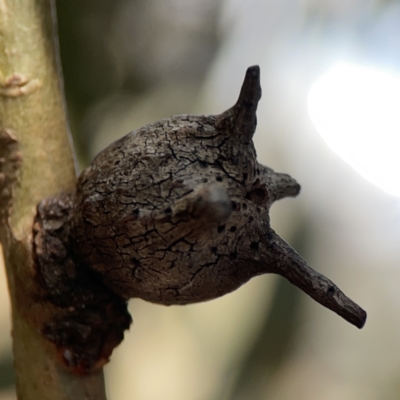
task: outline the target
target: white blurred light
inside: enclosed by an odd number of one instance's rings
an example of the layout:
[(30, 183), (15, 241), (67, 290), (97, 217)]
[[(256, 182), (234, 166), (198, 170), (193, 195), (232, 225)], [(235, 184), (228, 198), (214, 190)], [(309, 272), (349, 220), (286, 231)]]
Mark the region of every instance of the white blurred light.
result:
[(314, 83), (310, 90), (308, 100), (308, 108), (311, 119), (320, 134), (331, 148), (365, 178), (386, 192), (400, 197), (400, 76), (392, 72), (345, 63), (337, 63)]

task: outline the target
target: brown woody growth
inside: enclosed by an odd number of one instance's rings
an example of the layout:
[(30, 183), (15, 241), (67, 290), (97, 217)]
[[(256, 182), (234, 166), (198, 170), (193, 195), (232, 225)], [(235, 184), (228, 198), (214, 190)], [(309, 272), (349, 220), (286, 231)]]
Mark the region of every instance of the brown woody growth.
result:
[[(285, 242), (271, 228), (269, 222), (269, 209), (273, 202), (282, 198), (297, 195), (300, 190), (299, 184), (288, 175), (279, 173), (258, 163), (252, 139), (256, 126), (256, 109), (261, 96), (259, 66), (248, 68), (237, 104), (220, 115), (204, 116), (181, 115), (162, 120), (130, 133), (103, 150), (80, 176), (75, 193), (70, 195), (66, 210), (69, 254), (101, 277), (103, 283), (124, 300), (134, 297), (165, 305), (194, 303), (219, 297), (236, 289), (254, 276), (267, 273), (275, 273), (283, 276), (318, 302), (360, 328), (364, 325), (367, 314), (328, 279), (314, 270)], [(121, 329), (127, 320), (120, 316)]]

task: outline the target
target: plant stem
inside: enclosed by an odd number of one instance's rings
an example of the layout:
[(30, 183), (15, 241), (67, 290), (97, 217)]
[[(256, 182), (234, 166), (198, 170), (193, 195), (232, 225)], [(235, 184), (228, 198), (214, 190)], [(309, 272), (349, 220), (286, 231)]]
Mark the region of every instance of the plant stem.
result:
[(0, 212), (0, 238), (3, 248), (12, 305), (13, 345), (18, 400), (105, 399), (103, 371), (86, 376), (73, 375), (59, 362), (55, 347), (42, 337), (26, 318), (35, 320), (35, 313), (41, 312), (42, 305), (32, 297), (35, 285), (31, 241), (33, 217), (36, 211), (36, 205), (41, 199), (59, 192), (74, 190), (76, 176), (72, 146), (69, 137), (61, 83), (62, 79), (59, 62), (53, 0), (0, 0), (0, 154), (2, 162), (0, 168)]

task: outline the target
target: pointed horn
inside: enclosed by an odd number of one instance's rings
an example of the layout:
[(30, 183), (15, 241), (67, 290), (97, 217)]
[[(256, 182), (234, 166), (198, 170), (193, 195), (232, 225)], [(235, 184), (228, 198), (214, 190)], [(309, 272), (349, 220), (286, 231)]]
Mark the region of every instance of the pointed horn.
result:
[(267, 185), (270, 198), (270, 204), (276, 201), (286, 197), (294, 197), (298, 195), (301, 189), (301, 187), (295, 179), (293, 179), (290, 175), (282, 173), (277, 173), (270, 168), (263, 165), (259, 164), (259, 167), (262, 171), (261, 175), (264, 176), (267, 181)]
[(247, 143), (251, 140), (256, 128), (257, 121), (256, 114), (258, 103), (261, 97), (260, 74), (260, 70), (259, 66), (252, 66), (247, 69), (245, 77), (238, 100), (234, 106), (220, 115), (216, 124), (216, 128), (223, 128), (227, 126), (227, 121), (232, 122), (234, 133), (239, 134), (241, 138), (241, 142)]
[(298, 184), (296, 180), (291, 177), (290, 175), (281, 173), (274, 173), (271, 178), (272, 178), (270, 189), (274, 196), (274, 201), (279, 200), (286, 197), (294, 197), (298, 195), (301, 189), (300, 185)]
[(260, 74), (260, 70), (259, 66), (252, 66), (247, 69), (244, 81), (241, 90), (240, 94), (235, 107), (241, 109), (252, 110), (251, 115), (255, 115), (258, 103), (261, 98)]
[[(348, 297), (331, 281), (323, 275), (311, 268), (303, 258), (287, 243), (272, 230), (268, 237), (263, 239), (268, 253), (268, 257), (275, 265), (271, 272), (279, 274), (298, 287), (323, 306), (333, 311), (350, 323), (361, 329), (365, 323), (367, 315), (365, 311)], [(268, 267), (272, 267), (270, 263)]]

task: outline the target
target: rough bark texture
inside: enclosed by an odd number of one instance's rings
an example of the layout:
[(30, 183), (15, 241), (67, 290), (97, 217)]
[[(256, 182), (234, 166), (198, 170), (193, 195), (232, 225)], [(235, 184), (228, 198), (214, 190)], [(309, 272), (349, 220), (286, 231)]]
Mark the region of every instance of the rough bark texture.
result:
[[(261, 95), (259, 67), (248, 68), (237, 104), (221, 115), (205, 116), (180, 115), (165, 119), (130, 133), (101, 152), (89, 167), (80, 174), (75, 191), (42, 201), (39, 206), (34, 235), (38, 273), (41, 277), (44, 289), (55, 306), (65, 308), (72, 304), (72, 315), (64, 311), (43, 325), (43, 331), (63, 352), (68, 364), (76, 369), (88, 370), (104, 363), (112, 349), (121, 339), (130, 321), (123, 300), (135, 297), (166, 305), (199, 302), (219, 297), (234, 290), (255, 276), (266, 273), (279, 273), (320, 303), (360, 328), (365, 324), (366, 313), (327, 278), (312, 269), (269, 225), (269, 209), (273, 202), (287, 196), (296, 196), (300, 190), (299, 184), (288, 175), (278, 173), (258, 163), (252, 139), (256, 126), (256, 108)], [(102, 316), (102, 323), (96, 323), (96, 312)], [(93, 314), (89, 309), (95, 304)], [(94, 342), (94, 347), (86, 344)]]
[(269, 226), (269, 209), (273, 202), (284, 197), (297, 195), (301, 189), (298, 183), (286, 174), (280, 174), (258, 163), (252, 139), (256, 125), (256, 108), (261, 95), (259, 67), (255, 66), (248, 69), (238, 101), (231, 109), (218, 116), (175, 116), (146, 126), (125, 136), (101, 152), (79, 178), (75, 194), (68, 195), (72, 202), (66, 211), (69, 216), (69, 246), (79, 260), (102, 276), (105, 284), (125, 299), (136, 297), (162, 304), (185, 304), (207, 300), (221, 296), (234, 290), (254, 276), (266, 273), (276, 273), (282, 275), (317, 301), (360, 328), (365, 324), (366, 312), (344, 295), (336, 285), (313, 269), (285, 242)]
[(46, 312), (40, 315), (40, 319), (35, 319), (35, 324), (44, 336), (56, 345), (60, 359), (72, 372), (83, 374), (99, 369), (107, 362), (114, 348), (123, 340), (124, 332), (131, 325), (131, 318), (127, 310), (127, 305), (125, 300), (117, 295), (103, 283), (99, 274), (90, 269), (76, 257), (73, 251), (69, 246), (69, 225), (68, 220), (72, 206), (72, 196), (60, 195), (46, 199), (39, 203), (33, 231), (33, 251), (35, 255), (35, 265), (37, 269), (36, 280), (36, 287), (41, 289), (37, 294), (38, 301), (45, 306)]
[(0, 4), (0, 216), (0, 240), (3, 248), (12, 305), (13, 347), (18, 399), (62, 400), (71, 399), (105, 399), (104, 380), (101, 371), (83, 377), (73, 374), (60, 363), (56, 347), (39, 333), (35, 326), (35, 321), (43, 319), (49, 311), (38, 295), (37, 279), (32, 252), (32, 228), (37, 202), (60, 191), (69, 191), (74, 189), (76, 178), (73, 159), (69, 141), (60, 85), (52, 5), (51, 0), (2, 0)]
[(259, 240), (269, 232), (268, 215), (269, 207), (276, 199), (297, 194), (301, 187), (287, 175), (277, 173), (257, 163), (255, 150), (252, 140), (256, 124), (255, 112), (261, 94), (258, 66), (248, 70), (238, 104), (220, 116), (175, 116), (144, 127), (127, 135), (104, 150), (79, 177), (72, 220), (72, 233), (77, 251), (93, 269), (100, 272), (109, 286), (126, 298), (137, 297), (163, 304), (184, 304), (212, 299), (230, 292), (264, 270), (258, 259), (260, 250)]

